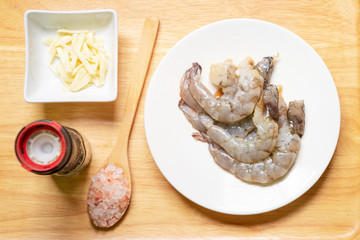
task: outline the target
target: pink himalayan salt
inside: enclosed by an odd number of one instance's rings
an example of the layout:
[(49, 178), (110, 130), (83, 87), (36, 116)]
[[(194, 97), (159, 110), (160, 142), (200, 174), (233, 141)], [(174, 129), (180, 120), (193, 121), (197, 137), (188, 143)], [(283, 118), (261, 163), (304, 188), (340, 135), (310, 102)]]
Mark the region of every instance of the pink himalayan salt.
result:
[(117, 167), (111, 162), (105, 169), (103, 168), (94, 176), (92, 177), (90, 189), (89, 190), (87, 204), (88, 202), (88, 210), (90, 217), (95, 225), (99, 227), (110, 227), (116, 223), (120, 219), (124, 213), (129, 203), (130, 199), (130, 192), (129, 183), (122, 169)]

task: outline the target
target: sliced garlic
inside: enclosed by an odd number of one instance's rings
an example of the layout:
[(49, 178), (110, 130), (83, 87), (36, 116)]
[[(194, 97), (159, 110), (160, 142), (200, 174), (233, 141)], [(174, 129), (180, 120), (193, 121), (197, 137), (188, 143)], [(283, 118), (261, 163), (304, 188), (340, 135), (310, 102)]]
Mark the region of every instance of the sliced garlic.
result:
[[(92, 83), (97, 87), (103, 86), (105, 81), (106, 75), (108, 68), (107, 59), (108, 55), (103, 48), (103, 41), (98, 39), (94, 36), (94, 32), (87, 30), (75, 30), (59, 29), (58, 32), (59, 35), (55, 38), (46, 38), (42, 40), (49, 48), (50, 57), (49, 58), (49, 64), (52, 71), (61, 79), (64, 84), (64, 88), (70, 91), (76, 92), (87, 87)], [(56, 66), (52, 63), (57, 57), (60, 61)]]

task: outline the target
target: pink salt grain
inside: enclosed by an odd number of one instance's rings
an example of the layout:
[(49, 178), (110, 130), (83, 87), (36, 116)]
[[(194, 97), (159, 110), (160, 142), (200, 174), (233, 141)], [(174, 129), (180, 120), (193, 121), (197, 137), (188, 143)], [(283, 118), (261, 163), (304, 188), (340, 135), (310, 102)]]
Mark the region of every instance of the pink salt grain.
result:
[(130, 199), (130, 193), (129, 182), (121, 168), (117, 168), (114, 164), (110, 163), (106, 168), (102, 168), (96, 175), (92, 177), (90, 189), (89, 190), (87, 204), (88, 202), (88, 210), (90, 217), (95, 225), (99, 227), (110, 227), (116, 223), (120, 219), (124, 213), (129, 203)]

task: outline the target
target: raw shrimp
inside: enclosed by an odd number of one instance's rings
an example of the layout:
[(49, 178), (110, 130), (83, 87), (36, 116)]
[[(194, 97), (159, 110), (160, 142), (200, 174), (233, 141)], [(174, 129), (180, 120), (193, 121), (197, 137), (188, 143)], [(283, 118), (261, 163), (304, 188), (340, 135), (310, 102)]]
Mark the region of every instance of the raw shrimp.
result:
[[(223, 150), (220, 146), (215, 143), (207, 136), (203, 135), (205, 139), (209, 142), (209, 150), (216, 163), (226, 170), (231, 172), (238, 178), (248, 182), (266, 184), (271, 182), (285, 175), (290, 170), (294, 163), (300, 148), (300, 139), (299, 135), (295, 133), (291, 133), (292, 129), (286, 115), (286, 104), (280, 95), (279, 106), (280, 116), (279, 121), (279, 125), (281, 125), (278, 138), (276, 143), (276, 147), (269, 157), (262, 161), (254, 163), (245, 163), (237, 161)], [(289, 105), (289, 112), (292, 107)]]
[(252, 119), (253, 123), (256, 128), (256, 132), (254, 131), (245, 137), (240, 137), (234, 136), (225, 129), (209, 121), (205, 122), (202, 122), (203, 126), (207, 129), (206, 133), (212, 141), (219, 145), (231, 156), (237, 160), (244, 163), (251, 163), (263, 160), (270, 155), (275, 146), (278, 135), (278, 124), (267, 114), (267, 110), (265, 109), (263, 96), (262, 96), (255, 107), (254, 114)]
[[(264, 59), (257, 65), (268, 66), (268, 68), (263, 67), (259, 68), (254, 68), (251, 64), (247, 64), (239, 69), (239, 78), (235, 77), (235, 72), (234, 68), (227, 68), (227, 77), (224, 81), (220, 81), (219, 84), (222, 88), (224, 94), (218, 99), (216, 99), (200, 80), (201, 71), (197, 71), (189, 69), (188, 71), (197, 73), (189, 75), (190, 79), (186, 79), (187, 87), (190, 91), (192, 97), (203, 109), (207, 113), (215, 120), (226, 123), (234, 123), (244, 118), (252, 113), (257, 102), (262, 92), (264, 81), (262, 75), (266, 76), (267, 73), (263, 73), (259, 71), (271, 71), (273, 65), (273, 61), (269, 61), (267, 57), (265, 62)], [(196, 69), (201, 68), (198, 63), (193, 63), (192, 68)], [(189, 100), (182, 97), (189, 106), (193, 107)], [(187, 89), (184, 86), (183, 89)]]
[[(183, 99), (181, 99), (178, 105), (179, 109), (183, 112), (188, 121), (190, 122), (194, 129), (198, 130), (200, 132), (206, 132), (207, 130), (204, 125), (210, 125), (215, 124), (215, 122), (210, 116), (203, 112), (198, 113), (193, 109), (185, 103)], [(250, 116), (235, 124), (228, 124), (216, 122), (218, 126), (224, 129), (228, 132), (234, 137), (242, 138), (246, 137), (249, 133), (255, 129), (255, 126), (252, 121), (252, 117)], [(196, 137), (198, 136), (196, 133)]]

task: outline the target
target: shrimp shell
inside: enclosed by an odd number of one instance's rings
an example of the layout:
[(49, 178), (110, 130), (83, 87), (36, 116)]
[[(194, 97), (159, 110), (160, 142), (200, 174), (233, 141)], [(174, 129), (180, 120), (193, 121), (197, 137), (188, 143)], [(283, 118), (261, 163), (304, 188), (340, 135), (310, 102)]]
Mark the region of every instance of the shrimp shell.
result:
[(224, 129), (232, 135), (232, 136), (240, 138), (245, 138), (249, 133), (255, 129), (255, 126), (252, 121), (252, 118), (248, 117), (239, 122), (235, 124), (227, 124), (214, 121), (210, 116), (203, 112), (199, 113), (186, 104), (184, 100), (180, 99), (178, 106), (181, 111), (182, 111), (186, 118), (193, 127), (195, 129), (202, 133), (208, 129), (204, 126), (210, 126), (216, 123), (220, 127)]
[(275, 148), (271, 155), (262, 161), (251, 163), (245, 163), (237, 161), (223, 150), (220, 146), (215, 143), (208, 137), (203, 137), (209, 142), (209, 150), (215, 161), (221, 167), (235, 175), (238, 178), (245, 181), (253, 183), (267, 184), (285, 175), (292, 167), (295, 161), (300, 148), (300, 138), (298, 134), (292, 134), (290, 124), (287, 118), (286, 119), (286, 105), (281, 96), (279, 105), (285, 104), (285, 108), (283, 106), (279, 109), (284, 109), (285, 111), (281, 111), (281, 115), (284, 116), (282, 124), (279, 130), (279, 134)]
[[(267, 67), (256, 68), (249, 64), (240, 70), (240, 78), (235, 81), (233, 71), (228, 71), (231, 76), (226, 83), (219, 83), (223, 88), (224, 95), (217, 99), (211, 93), (200, 80), (201, 71), (196, 71), (197, 75), (189, 75), (191, 78), (187, 80), (189, 84), (188, 88), (192, 97), (203, 109), (207, 113), (215, 120), (226, 123), (233, 123), (239, 121), (252, 113), (257, 102), (262, 92), (264, 81), (262, 75), (267, 76), (267, 73), (260, 71), (271, 71), (273, 65), (273, 61), (269, 61), (266, 57), (266, 61), (258, 65), (261, 66), (269, 66)], [(193, 63), (192, 68), (196, 69), (201, 68), (198, 63)], [(188, 100), (182, 97), (188, 105), (194, 108)], [(188, 71), (196, 72), (190, 68)]]
[(221, 146), (227, 153), (238, 161), (246, 163), (251, 163), (263, 160), (270, 155), (275, 146), (278, 135), (278, 124), (269, 116), (267, 116), (267, 112), (264, 105), (263, 95), (256, 106), (252, 120), (256, 128), (256, 134), (251, 135), (249, 138), (243, 138), (231, 135), (227, 130), (215, 124), (203, 124), (207, 129), (206, 133), (212, 141)]
[[(275, 146), (278, 133), (278, 124), (269, 116), (267, 116), (267, 112), (265, 109), (263, 97), (262, 96), (256, 107), (252, 118), (250, 123), (248, 117), (247, 121), (242, 121), (232, 125), (216, 122), (207, 114), (203, 112), (197, 112), (189, 106), (181, 99), (179, 103), (179, 107), (193, 127), (200, 132), (205, 132), (210, 137), (212, 141), (220, 145), (229, 155), (242, 162), (251, 163), (265, 159), (271, 152)], [(269, 96), (269, 101), (273, 102)], [(256, 128), (256, 132), (252, 131)], [(279, 95), (274, 94), (274, 97)]]

